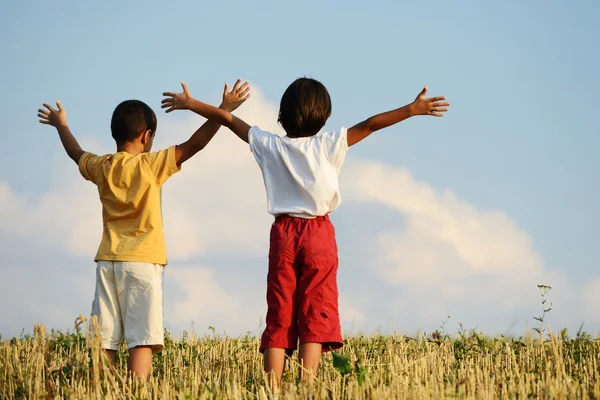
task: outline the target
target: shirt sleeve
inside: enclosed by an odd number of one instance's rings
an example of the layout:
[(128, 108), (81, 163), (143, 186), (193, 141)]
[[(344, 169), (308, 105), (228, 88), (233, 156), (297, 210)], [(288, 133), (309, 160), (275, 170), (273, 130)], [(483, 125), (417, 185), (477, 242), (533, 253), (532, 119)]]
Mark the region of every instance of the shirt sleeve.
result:
[(175, 145), (168, 148), (156, 152), (152, 152), (144, 154), (145, 160), (154, 174), (159, 185), (161, 185), (176, 172), (180, 171), (181, 167), (177, 165), (175, 157)]
[(346, 128), (342, 128), (336, 132), (327, 132), (323, 134), (323, 142), (327, 156), (332, 165), (339, 171), (344, 161), (348, 149), (347, 130)]
[(269, 132), (263, 131), (256, 126), (250, 128), (248, 135), (248, 141), (251, 151), (257, 160), (259, 162), (261, 157), (265, 154), (265, 150), (272, 146), (272, 141), (276, 139), (278, 136)]
[(97, 185), (97, 170), (101, 162), (101, 158), (96, 155), (92, 153), (86, 152), (80, 157), (78, 165), (80, 172), (84, 179), (92, 182)]

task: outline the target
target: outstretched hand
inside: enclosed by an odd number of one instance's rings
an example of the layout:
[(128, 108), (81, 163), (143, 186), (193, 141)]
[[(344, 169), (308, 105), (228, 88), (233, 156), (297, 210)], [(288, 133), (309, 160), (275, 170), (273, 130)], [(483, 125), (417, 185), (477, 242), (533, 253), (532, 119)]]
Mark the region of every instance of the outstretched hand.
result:
[(427, 85), (424, 88), (415, 99), (411, 105), (412, 110), (415, 115), (429, 115), (438, 117), (442, 117), (448, 110), (450, 103), (445, 101), (445, 96), (440, 96), (429, 98), (425, 97), (427, 92)]
[(248, 82), (240, 85), (242, 80), (238, 79), (235, 84), (232, 90), (228, 92), (228, 87), (227, 83), (225, 83), (222, 101), (220, 108), (229, 112), (232, 112), (236, 109), (247, 100), (250, 96), (250, 88)]
[(167, 97), (160, 102), (162, 103), (161, 108), (166, 109), (165, 112), (169, 113), (177, 109), (189, 109), (189, 102), (192, 98), (191, 94), (185, 82), (182, 81), (181, 84), (183, 91), (182, 93), (166, 92), (162, 95)]
[(63, 126), (67, 125), (66, 115), (66, 111), (64, 110), (60, 101), (55, 102), (59, 110), (55, 109), (51, 106), (45, 103), (42, 105), (47, 109), (38, 109), (38, 114), (36, 115), (40, 118), (39, 122), (43, 124), (51, 125), (55, 127)]

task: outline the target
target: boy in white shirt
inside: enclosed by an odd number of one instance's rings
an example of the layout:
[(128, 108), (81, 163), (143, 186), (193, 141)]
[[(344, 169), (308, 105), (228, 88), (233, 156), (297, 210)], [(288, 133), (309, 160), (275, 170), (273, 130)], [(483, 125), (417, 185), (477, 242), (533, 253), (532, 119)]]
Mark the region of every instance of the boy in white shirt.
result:
[(267, 299), (268, 307), (265, 330), (262, 336), (260, 350), (264, 355), (265, 372), (274, 374), (273, 386), (278, 386), (284, 369), (286, 352), (289, 356), (299, 343), (300, 374), (303, 379), (316, 373), (322, 352), (340, 348), (343, 344), (339, 318), (337, 280), (338, 259), (334, 228), (328, 215), (340, 205), (338, 178), (348, 147), (354, 145), (374, 132), (416, 115), (429, 115), (441, 117), (449, 105), (443, 97), (426, 98), (426, 86), (410, 105), (371, 117), (348, 129), (342, 128), (336, 132), (320, 132), (331, 114), (331, 101), (327, 89), (315, 79), (299, 78), (288, 87), (281, 100), (278, 120), (288, 135), (281, 137), (250, 125), (233, 115), (192, 98), (186, 85), (182, 81), (183, 93), (165, 92), (162, 104), (167, 113), (177, 109), (188, 109), (210, 120), (228, 127), (241, 139), (247, 142), (262, 172), (267, 193), (268, 210), (275, 218), (270, 237), (269, 266), (267, 281)]

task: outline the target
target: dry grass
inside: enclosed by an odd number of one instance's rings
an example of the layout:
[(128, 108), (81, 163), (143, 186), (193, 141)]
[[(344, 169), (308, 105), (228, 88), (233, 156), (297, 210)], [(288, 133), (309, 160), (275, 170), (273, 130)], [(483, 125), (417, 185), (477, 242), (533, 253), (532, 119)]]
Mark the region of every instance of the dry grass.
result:
[[(581, 332), (574, 338), (568, 338), (565, 331), (555, 335), (549, 334), (543, 343), (533, 338), (493, 338), (462, 331), (454, 339), (440, 331), (423, 338), (411, 338), (404, 336), (349, 337), (345, 346), (338, 354), (325, 354), (317, 379), (310, 385), (296, 384), (296, 368), (287, 368), (280, 399), (313, 398), (375, 399), (398, 398), (600, 398), (600, 342)], [(86, 339), (86, 335), (79, 333), (46, 332), (44, 326), (35, 326), (34, 335), (0, 341), (0, 398), (46, 399), (61, 398), (85, 399), (90, 398), (123, 399), (153, 398), (168, 399), (260, 399), (272, 397), (265, 385), (258, 339), (253, 337), (234, 338), (214, 336), (194, 337), (187, 335), (176, 341), (169, 335), (163, 353), (155, 356), (153, 378), (146, 384), (139, 384), (126, 377), (126, 353), (119, 352), (116, 371), (103, 368), (97, 338)]]

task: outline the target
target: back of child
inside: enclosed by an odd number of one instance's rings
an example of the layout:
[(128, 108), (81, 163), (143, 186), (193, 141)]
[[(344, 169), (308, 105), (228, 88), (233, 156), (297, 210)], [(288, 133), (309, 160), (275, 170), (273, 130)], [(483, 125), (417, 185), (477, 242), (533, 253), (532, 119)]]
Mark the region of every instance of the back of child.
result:
[[(156, 152), (150, 152), (157, 125), (155, 113), (142, 101), (130, 100), (118, 105), (113, 113), (111, 124), (112, 134), (120, 151), (116, 153), (100, 156), (87, 152), (82, 155), (79, 161), (79, 169), (83, 177), (96, 185), (102, 205), (103, 235), (97, 254), (96, 287), (91, 315), (98, 318), (103, 348), (112, 352), (117, 351), (124, 338), (130, 351), (147, 353), (142, 357), (147, 369), (150, 353), (160, 351), (163, 346), (163, 268), (167, 263), (166, 248), (162, 222), (161, 189), (164, 182), (181, 168), (176, 163), (175, 146)], [(139, 152), (126, 148), (140, 133), (144, 134)], [(134, 355), (132, 362), (139, 358)]]
[(135, 100), (128, 100), (118, 105), (113, 113), (111, 124), (112, 135), (118, 146), (122, 147), (136, 138), (140, 132), (151, 131), (143, 145), (145, 150), (138, 153), (122, 150), (112, 154), (98, 156), (89, 152), (84, 153), (79, 160), (79, 169), (82, 176), (96, 185), (102, 205), (103, 227), (103, 237), (94, 261), (137, 262), (166, 265), (167, 260), (162, 221), (161, 196), (161, 188), (168, 178), (180, 170), (175, 158), (175, 145), (160, 151), (150, 152), (157, 124), (155, 113), (145, 103)]
[[(339, 348), (343, 344), (339, 318), (337, 280), (338, 257), (334, 228), (328, 216), (341, 204), (338, 176), (348, 148), (345, 128), (335, 132), (318, 133), (331, 113), (331, 102), (326, 89), (316, 80), (300, 79), (290, 86), (282, 97), (279, 120), (288, 135), (283, 137), (252, 127), (247, 134), (250, 148), (262, 172), (266, 189), (268, 211), (277, 218), (271, 228), (267, 290), (268, 312), (260, 349), (268, 360), (273, 357), (273, 367), (278, 370), (281, 365), (281, 354), (273, 355), (271, 349), (295, 350), (300, 343), (304, 366), (314, 363), (321, 352)], [(304, 344), (316, 344), (318, 353), (304, 351)], [(313, 107), (304, 107), (300, 100), (304, 100)]]
[(283, 137), (252, 127), (248, 133), (248, 144), (262, 172), (267, 195), (268, 212), (276, 217), (271, 229), (267, 286), (267, 305), (266, 328), (262, 335), (260, 349), (265, 355), (265, 370), (280, 376), (284, 366), (284, 357), (300, 345), (299, 357), (304, 368), (311, 372), (316, 371), (321, 352), (340, 348), (343, 344), (339, 317), (337, 280), (338, 258), (335, 230), (328, 216), (341, 204), (338, 177), (348, 149), (346, 130), (318, 133), (331, 114), (331, 100), (325, 87), (317, 81), (310, 79), (300, 79), (291, 84), (282, 97), (278, 119), (288, 136)]
[[(163, 228), (161, 196), (162, 185), (181, 168), (181, 164), (205, 147), (221, 125), (207, 120), (185, 143), (155, 152), (151, 150), (157, 126), (156, 115), (149, 106), (139, 100), (127, 100), (115, 107), (111, 122), (111, 131), (117, 146), (117, 153), (99, 156), (82, 150), (66, 123), (66, 113), (58, 101), (58, 111), (46, 104), (37, 112), (41, 123), (55, 126), (67, 153), (78, 165), (82, 176), (96, 185), (102, 206), (103, 235), (96, 257), (96, 286), (91, 315), (98, 319), (102, 344), (110, 361), (114, 363), (116, 352), (124, 338), (129, 350), (128, 368), (138, 377), (147, 379), (151, 370), (152, 353), (160, 351), (164, 345), (163, 320), (163, 270), (167, 262), (166, 248)], [(232, 112), (247, 99), (248, 89), (238, 81), (231, 92), (224, 90), (221, 108)]]
[(416, 115), (442, 116), (448, 105), (443, 97), (425, 98), (426, 87), (413, 102), (403, 107), (371, 117), (347, 129), (319, 133), (331, 114), (331, 101), (327, 89), (315, 79), (301, 78), (294, 81), (287, 89), (281, 99), (278, 121), (288, 135), (282, 137), (250, 125), (236, 117), (194, 99), (185, 92), (181, 94), (167, 93), (162, 106), (170, 111), (177, 109), (188, 109), (228, 127), (241, 139), (247, 142), (262, 172), (267, 196), (268, 211), (276, 217), (270, 233), (269, 266), (267, 280), (267, 309), (266, 326), (261, 339), (260, 351), (264, 353), (264, 368), (267, 373), (272, 373), (272, 386), (278, 387), (285, 365), (285, 357), (299, 346), (300, 376), (304, 379), (316, 373), (322, 352), (340, 348), (343, 344), (340, 325), (337, 282), (338, 258), (335, 230), (328, 216), (339, 206), (341, 201), (338, 178), (348, 148), (362, 140), (374, 132)]

